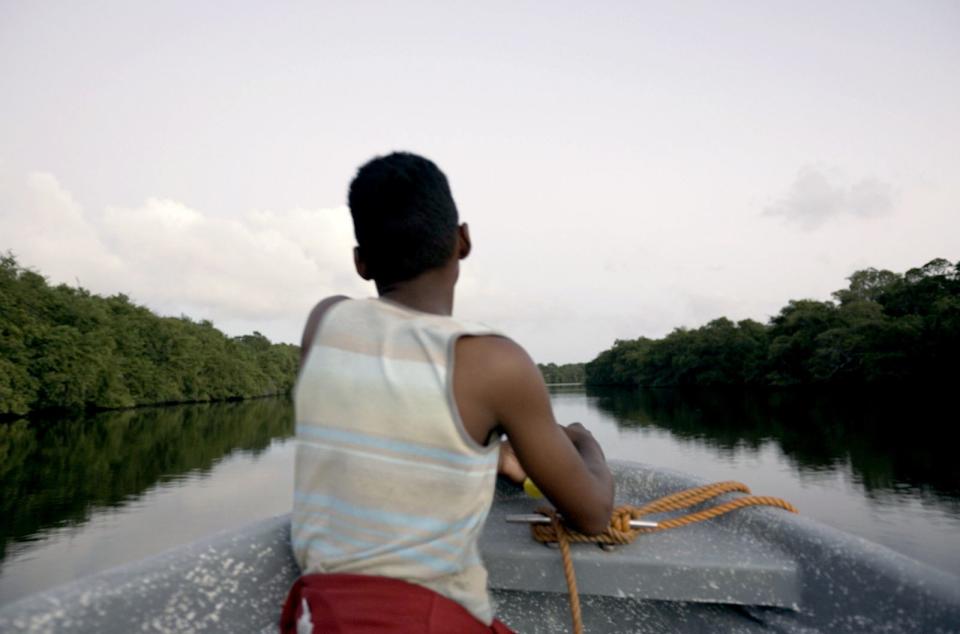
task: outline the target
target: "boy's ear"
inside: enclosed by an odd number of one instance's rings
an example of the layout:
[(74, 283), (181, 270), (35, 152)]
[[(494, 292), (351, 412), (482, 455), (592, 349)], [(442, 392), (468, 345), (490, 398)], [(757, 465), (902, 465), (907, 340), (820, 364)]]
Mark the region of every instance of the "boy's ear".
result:
[(464, 259), (469, 255), (472, 249), (472, 244), (467, 223), (463, 223), (459, 226), (458, 237), (458, 259)]
[(353, 252), (355, 268), (359, 276), (363, 279), (368, 281), (372, 278), (368, 271), (368, 267), (361, 254), (359, 246), (355, 247), (354, 248)]

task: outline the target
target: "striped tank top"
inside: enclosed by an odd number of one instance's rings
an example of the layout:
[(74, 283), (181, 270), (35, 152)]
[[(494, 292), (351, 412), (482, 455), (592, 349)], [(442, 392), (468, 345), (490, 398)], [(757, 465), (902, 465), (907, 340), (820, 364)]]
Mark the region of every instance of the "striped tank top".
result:
[(500, 444), (495, 439), (487, 446), (480, 446), (464, 429), (453, 395), (452, 375), (454, 343), (462, 335), (496, 334), (486, 327), (464, 323), (449, 317), (419, 312), (382, 299), (345, 300), (332, 305), (323, 317), (294, 389), (297, 443), (291, 536), (295, 555), (303, 573), (349, 573), (385, 576), (419, 584), (459, 603), (484, 624), (492, 623), (493, 610), (486, 587), (487, 575), (476, 542), (492, 503)]

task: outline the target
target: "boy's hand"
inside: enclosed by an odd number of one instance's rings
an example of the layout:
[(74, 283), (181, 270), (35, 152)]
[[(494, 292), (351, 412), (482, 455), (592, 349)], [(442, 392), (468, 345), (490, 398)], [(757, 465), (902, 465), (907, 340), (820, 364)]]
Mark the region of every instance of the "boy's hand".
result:
[(568, 425), (564, 426), (564, 431), (576, 447), (579, 443), (585, 437), (593, 438), (591, 432), (579, 422), (575, 422)]
[(500, 450), (498, 464), (498, 473), (508, 478), (518, 484), (522, 484), (526, 480), (527, 476), (516, 455), (509, 441), (505, 440), (500, 443)]

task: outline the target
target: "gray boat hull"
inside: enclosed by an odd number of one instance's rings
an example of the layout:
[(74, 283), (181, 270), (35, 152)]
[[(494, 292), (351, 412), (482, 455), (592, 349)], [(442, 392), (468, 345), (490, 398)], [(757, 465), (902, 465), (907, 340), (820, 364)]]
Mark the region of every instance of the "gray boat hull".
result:
[[(867, 541), (782, 510), (751, 508), (693, 527), (640, 536), (635, 544), (606, 553), (592, 545), (577, 545), (574, 553), (587, 632), (960, 632), (960, 579)], [(275, 632), (281, 603), (298, 572), (289, 547), (289, 518), (281, 515), (143, 560), (66, 584), (0, 608), (0, 632)], [(500, 487), (481, 542), (499, 618), (519, 632), (570, 632), (569, 613), (558, 552), (531, 541), (527, 527), (504, 524), (502, 514), (537, 505), (510, 487)], [(704, 483), (682, 474), (635, 463), (613, 462), (620, 502), (638, 503)]]

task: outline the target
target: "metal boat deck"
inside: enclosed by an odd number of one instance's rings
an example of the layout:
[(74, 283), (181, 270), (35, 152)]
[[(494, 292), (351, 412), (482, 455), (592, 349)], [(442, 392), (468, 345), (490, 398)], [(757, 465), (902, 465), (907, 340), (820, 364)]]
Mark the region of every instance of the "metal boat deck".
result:
[[(605, 551), (592, 544), (574, 544), (573, 551), (587, 632), (953, 632), (960, 632), (960, 579), (862, 539), (778, 509), (747, 508), (704, 523), (638, 537), (633, 544)], [(289, 547), (289, 517), (281, 516), (228, 532), (26, 598), (0, 608), (0, 632), (275, 632), (282, 600), (298, 572)], [(501, 486), (480, 542), (499, 618), (519, 632), (559, 633), (571, 629), (560, 552), (532, 541), (527, 526), (504, 522), (507, 513), (528, 512), (540, 504), (509, 486)], [(618, 502), (639, 503), (703, 483), (683, 474), (635, 463), (613, 462)]]

